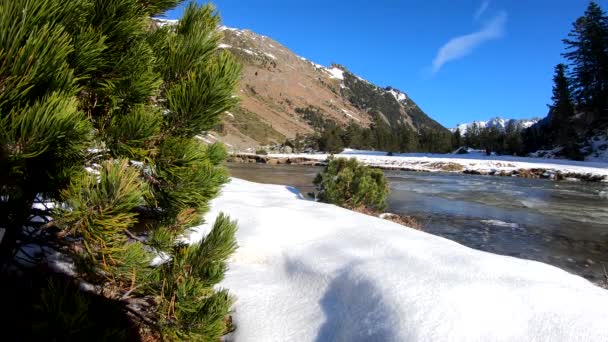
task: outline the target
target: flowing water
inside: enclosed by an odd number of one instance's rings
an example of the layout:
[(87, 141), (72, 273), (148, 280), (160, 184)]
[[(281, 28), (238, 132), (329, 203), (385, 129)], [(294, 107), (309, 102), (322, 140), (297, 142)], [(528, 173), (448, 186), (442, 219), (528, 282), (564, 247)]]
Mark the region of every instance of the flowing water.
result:
[[(424, 231), (450, 239), (479, 250), (545, 262), (582, 276), (598, 284), (605, 283), (605, 273), (608, 268), (608, 183), (569, 182), (492, 176), (480, 176), (440, 173), (417, 173), (398, 171), (384, 171), (390, 182), (391, 193), (388, 202), (388, 211), (413, 216), (422, 224)], [(320, 168), (300, 166), (253, 164), (230, 164), (229, 169), (232, 176), (256, 182), (296, 186), (304, 194), (314, 191), (313, 180)]]

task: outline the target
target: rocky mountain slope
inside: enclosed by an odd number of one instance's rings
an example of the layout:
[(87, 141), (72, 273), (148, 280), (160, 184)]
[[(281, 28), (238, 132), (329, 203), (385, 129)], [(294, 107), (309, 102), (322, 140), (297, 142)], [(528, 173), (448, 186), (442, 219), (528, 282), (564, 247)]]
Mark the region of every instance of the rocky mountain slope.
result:
[(297, 55), (286, 47), (270, 38), (255, 33), (251, 31), (222, 27), (224, 37), (220, 48), (228, 49), (236, 56), (243, 66), (240, 94), (241, 102), (240, 106), (226, 115), (223, 125), (203, 138), (209, 141), (222, 140), (233, 150), (246, 150), (257, 146), (284, 142), (286, 138), (292, 138), (299, 134), (308, 134), (321, 130), (319, 123), (329, 119), (340, 125), (346, 125), (352, 121), (366, 127), (375, 120), (382, 120), (392, 126), (403, 124), (408, 125), (417, 130), (424, 127), (439, 130), (446, 130), (441, 125), (427, 116), (406, 93), (391, 87), (379, 87), (355, 75), (343, 66), (336, 64), (324, 67)]
[(475, 121), (470, 123), (466, 123), (460, 124), (455, 127), (450, 129), (454, 133), (458, 128), (463, 136), (469, 128), (476, 124), (481, 128), (485, 128), (496, 127), (500, 129), (500, 130), (504, 130), (510, 123), (515, 124), (517, 128), (524, 129), (530, 127), (539, 121), (539, 119), (523, 119), (519, 120), (515, 119), (504, 119), (499, 117), (495, 117), (487, 121)]

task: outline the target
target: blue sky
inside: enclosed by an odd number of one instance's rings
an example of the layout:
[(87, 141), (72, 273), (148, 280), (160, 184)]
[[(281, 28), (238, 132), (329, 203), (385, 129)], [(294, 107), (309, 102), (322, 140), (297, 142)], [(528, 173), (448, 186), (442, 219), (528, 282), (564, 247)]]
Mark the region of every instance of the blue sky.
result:
[[(225, 25), (238, 28), (247, 28), (275, 39), (299, 55), (324, 65), (335, 62), (343, 65), (356, 74), (381, 86), (390, 85), (406, 92), (429, 115), (448, 128), (460, 123), (488, 119), (495, 116), (510, 118), (545, 117), (550, 102), (553, 67), (563, 61), (560, 55), (564, 49), (561, 39), (566, 37), (574, 20), (584, 12), (588, 0), (421, 0), (331, 1), (309, 0), (305, 1), (277, 0), (217, 0), (213, 2), (219, 10)], [(179, 18), (182, 7), (167, 14), (168, 18)], [(600, 4), (604, 9), (608, 8), (608, 0), (600, 0)]]

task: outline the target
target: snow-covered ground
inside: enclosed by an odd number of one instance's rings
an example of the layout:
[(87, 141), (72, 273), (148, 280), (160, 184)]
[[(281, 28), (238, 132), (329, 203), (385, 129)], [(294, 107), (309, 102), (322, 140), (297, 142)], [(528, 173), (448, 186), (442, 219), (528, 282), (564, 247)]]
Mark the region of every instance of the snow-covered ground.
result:
[[(237, 329), (227, 340), (246, 341), (608, 341), (608, 292), (579, 277), (545, 264), (477, 251), (446, 239), (404, 227), (392, 222), (354, 212), (331, 205), (305, 200), (294, 188), (278, 185), (266, 185), (234, 179), (224, 187), (222, 194), (212, 202), (212, 209), (206, 218), (210, 225), (221, 210), (239, 221), (237, 237), (240, 247), (231, 259), (223, 285), (236, 297), (233, 317)], [(193, 240), (200, 239), (209, 228), (209, 224), (199, 227), (192, 236)]]
[[(446, 163), (459, 164), (463, 170), (452, 170), (458, 172), (473, 171), (488, 173), (512, 172), (518, 170), (544, 169), (551, 173), (560, 172), (564, 174), (570, 173), (580, 175), (587, 175), (608, 178), (608, 162), (597, 161), (593, 162), (586, 162), (567, 160), (506, 156), (487, 156), (483, 153), (472, 153), (459, 155), (455, 154), (437, 154), (417, 153), (395, 154), (391, 156), (387, 156), (386, 152), (370, 151), (364, 151), (347, 149), (338, 156), (353, 157), (366, 164), (373, 166), (385, 168), (406, 169), (422, 171), (446, 171)], [(327, 160), (328, 154), (270, 154), (269, 157), (276, 158), (304, 158), (314, 160)]]

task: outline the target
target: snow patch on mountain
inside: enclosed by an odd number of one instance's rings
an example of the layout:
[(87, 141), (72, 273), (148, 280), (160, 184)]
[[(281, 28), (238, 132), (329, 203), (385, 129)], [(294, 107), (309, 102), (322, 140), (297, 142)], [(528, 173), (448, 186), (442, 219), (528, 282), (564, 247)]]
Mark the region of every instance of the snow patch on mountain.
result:
[(393, 88), (389, 88), (388, 91), (391, 95), (393, 95), (398, 102), (403, 102), (407, 100), (407, 95), (402, 92), (398, 90)]
[(277, 59), (276, 56), (273, 55), (273, 54), (266, 52), (264, 52), (265, 55), (275, 60)]
[(324, 69), (329, 73), (331, 78), (336, 79), (343, 80), (344, 78), (344, 71), (341, 69), (337, 67), (332, 67), (330, 68), (329, 68)]

